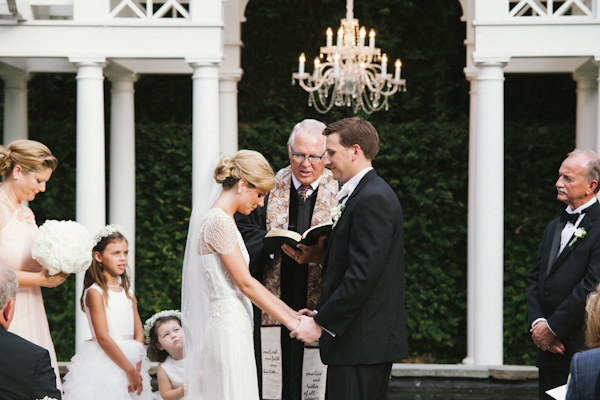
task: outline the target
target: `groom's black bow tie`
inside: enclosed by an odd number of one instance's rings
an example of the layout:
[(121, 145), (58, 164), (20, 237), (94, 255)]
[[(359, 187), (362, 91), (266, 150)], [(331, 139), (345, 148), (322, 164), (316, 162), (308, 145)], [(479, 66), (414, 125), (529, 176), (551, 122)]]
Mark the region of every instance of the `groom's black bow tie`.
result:
[(565, 223), (568, 221), (569, 221), (573, 224), (575, 224), (577, 220), (580, 216), (582, 214), (578, 213), (575, 213), (571, 214), (564, 210), (561, 215), (560, 220), (561, 223)]

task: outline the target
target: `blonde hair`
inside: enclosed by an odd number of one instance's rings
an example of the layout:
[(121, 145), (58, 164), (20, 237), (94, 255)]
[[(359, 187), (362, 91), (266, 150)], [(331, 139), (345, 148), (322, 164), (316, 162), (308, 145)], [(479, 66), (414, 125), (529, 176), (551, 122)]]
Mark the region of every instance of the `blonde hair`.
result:
[(216, 182), (222, 185), (224, 190), (230, 190), (239, 180), (243, 179), (252, 188), (256, 188), (262, 191), (271, 191), (275, 186), (275, 180), (273, 170), (263, 155), (255, 151), (249, 150), (241, 150), (232, 156), (222, 156), (214, 172), (214, 178)]
[(42, 170), (48, 168), (54, 170), (58, 167), (58, 162), (47, 146), (39, 142), (31, 140), (15, 140), (6, 147), (0, 146), (0, 175), (6, 176), (12, 172), (13, 168), (17, 165), (21, 166), (25, 174)]
[(585, 340), (586, 344), (589, 349), (600, 348), (600, 283), (594, 292), (592, 292), (588, 295), (586, 303), (586, 321)]

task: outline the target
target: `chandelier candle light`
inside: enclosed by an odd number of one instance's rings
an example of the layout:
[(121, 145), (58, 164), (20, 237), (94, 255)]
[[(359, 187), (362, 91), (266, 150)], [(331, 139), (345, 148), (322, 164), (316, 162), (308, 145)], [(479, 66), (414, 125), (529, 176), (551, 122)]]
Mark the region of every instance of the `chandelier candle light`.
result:
[(394, 74), (387, 74), (387, 68), (388, 58), (386, 54), (381, 55), (381, 50), (375, 47), (375, 31), (371, 29), (369, 35), (369, 46), (365, 48), (366, 32), (365, 26), (359, 29), (359, 21), (353, 17), (353, 0), (347, 0), (347, 8), (346, 18), (341, 20), (341, 25), (337, 32), (336, 45), (333, 47), (333, 31), (329, 27), (326, 32), (326, 46), (320, 48), (320, 56), (315, 58), (313, 74), (305, 72), (306, 57), (304, 53), (300, 54), (298, 72), (292, 74), (292, 85), (297, 79), (301, 88), (310, 93), (308, 103), (323, 115), (331, 110), (334, 105), (339, 107), (344, 106), (351, 107), (356, 115), (360, 109), (369, 114), (382, 109), (389, 110), (388, 98), (399, 90), (406, 91), (405, 80), (401, 78), (401, 62), (399, 58), (395, 63)]

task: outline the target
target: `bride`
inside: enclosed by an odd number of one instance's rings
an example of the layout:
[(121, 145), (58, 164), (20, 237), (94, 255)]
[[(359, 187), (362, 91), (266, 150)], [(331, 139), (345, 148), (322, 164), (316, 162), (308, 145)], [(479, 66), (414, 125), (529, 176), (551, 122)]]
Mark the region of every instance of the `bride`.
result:
[(251, 302), (274, 317), (291, 331), (298, 325), (298, 313), (274, 296), (251, 275), (248, 268), (249, 256), (233, 218), (235, 211), (248, 214), (258, 206), (262, 206), (266, 195), (275, 185), (274, 174), (266, 159), (257, 151), (241, 150), (233, 156), (222, 156), (215, 170), (211, 189), (203, 190), (201, 200), (194, 207), (191, 218), (183, 269), (182, 294), (183, 321), (186, 338), (185, 350), (187, 391), (185, 398), (211, 400), (259, 400), (256, 367), (254, 355)]

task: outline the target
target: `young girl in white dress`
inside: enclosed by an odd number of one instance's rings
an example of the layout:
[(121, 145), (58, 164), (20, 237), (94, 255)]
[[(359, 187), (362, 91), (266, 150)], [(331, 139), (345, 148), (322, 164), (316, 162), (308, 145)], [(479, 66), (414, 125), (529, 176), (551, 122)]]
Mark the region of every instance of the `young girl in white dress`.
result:
[(81, 305), (87, 317), (93, 338), (83, 343), (81, 350), (71, 360), (63, 387), (66, 400), (115, 400), (152, 399), (152, 395), (148, 371), (149, 365), (144, 346), (144, 332), (137, 308), (137, 301), (130, 288), (130, 281), (127, 273), (128, 257), (128, 244), (119, 225), (108, 225), (95, 236), (92, 263), (85, 275)]
[(182, 278), (182, 299), (183, 325), (186, 337), (185, 346), (185, 377), (188, 384), (185, 398), (209, 400), (259, 400), (254, 351), (251, 302), (272, 316), (292, 331), (297, 327), (299, 314), (267, 290), (261, 283), (251, 276), (248, 265), (249, 256), (241, 235), (233, 219), (234, 212), (248, 214), (258, 206), (263, 206), (265, 196), (275, 185), (273, 170), (263, 156), (255, 151), (241, 150), (234, 155), (222, 157), (214, 172), (213, 189), (201, 190), (201, 198), (205, 197), (207, 201), (198, 200), (191, 217)]
[(167, 311), (162, 311), (154, 315), (145, 322), (144, 329), (151, 360), (159, 362), (157, 373), (157, 377), (160, 394), (163, 400), (181, 400), (184, 396), (184, 361), (183, 350), (184, 334), (181, 325), (181, 312), (178, 310), (169, 310)]

